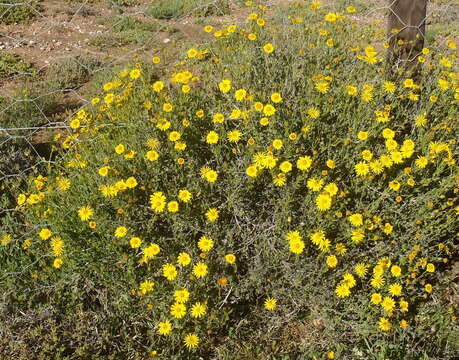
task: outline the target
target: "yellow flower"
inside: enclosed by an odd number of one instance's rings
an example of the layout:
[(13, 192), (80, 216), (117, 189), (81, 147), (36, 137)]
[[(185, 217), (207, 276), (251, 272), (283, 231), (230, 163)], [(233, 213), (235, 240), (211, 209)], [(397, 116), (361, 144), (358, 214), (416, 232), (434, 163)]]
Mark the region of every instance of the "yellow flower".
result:
[(325, 211), (329, 209), (330, 209), (332, 203), (332, 199), (330, 195), (327, 193), (323, 193), (319, 195), (318, 195), (316, 199), (316, 204), (317, 208), (321, 211)]
[(216, 123), (220, 124), (224, 122), (225, 118), (223, 114), (221, 113), (215, 113), (212, 117), (212, 122), (215, 123)]
[(167, 203), (167, 208), (169, 212), (174, 213), (178, 212), (179, 210), (179, 205), (177, 201), (171, 201)]
[(202, 236), (199, 240), (198, 242), (198, 246), (201, 251), (206, 252), (210, 251), (212, 248), (214, 244), (214, 242), (212, 239), (205, 236)]
[(296, 165), (298, 169), (303, 171), (307, 170), (311, 167), (312, 163), (312, 159), (308, 156), (303, 156), (305, 157), (300, 157), (297, 161)]
[(129, 75), (131, 79), (136, 79), (140, 77), (141, 73), (142, 72), (138, 69), (134, 69), (130, 71)]
[(382, 298), (381, 294), (377, 293), (373, 293), (371, 296), (371, 302), (376, 305), (380, 304), (382, 300)]
[(146, 294), (152, 291), (154, 286), (154, 283), (150, 281), (146, 280), (147, 281), (142, 282), (139, 287), (141, 294), (145, 295)]
[(158, 81), (154, 82), (152, 86), (151, 86), (154, 91), (156, 92), (160, 92), (164, 87), (164, 83), (161, 81)]
[(271, 101), (274, 103), (280, 103), (282, 101), (282, 97), (280, 93), (273, 93), (271, 96)]
[(235, 263), (236, 259), (236, 256), (233, 254), (227, 254), (226, 256), (225, 254), (225, 259), (226, 263), (231, 264)]
[(189, 58), (193, 58), (197, 56), (199, 51), (194, 48), (190, 48), (187, 52), (187, 57)]
[(209, 144), (217, 144), (219, 139), (219, 135), (215, 131), (211, 131), (207, 134), (206, 141)]
[(197, 264), (193, 266), (193, 274), (198, 278), (202, 278), (206, 276), (208, 272), (208, 268), (206, 264), (201, 262), (198, 262)]
[(130, 240), (130, 244), (131, 248), (139, 248), (141, 246), (142, 240), (138, 237), (132, 237)]
[(323, 185), (324, 181), (323, 179), (311, 178), (307, 180), (307, 186), (310, 190), (318, 192), (319, 191), (320, 191)]
[(185, 203), (186, 203), (190, 201), (192, 197), (192, 193), (185, 189), (183, 190), (179, 190), (178, 199)]
[(17, 200), (17, 204), (20, 205), (24, 204), (26, 200), (26, 195), (21, 193), (21, 194), (18, 195)]
[(172, 112), (173, 108), (173, 105), (169, 103), (165, 103), (164, 105), (163, 103), (163, 111), (166, 112)]
[(355, 265), (354, 270), (359, 277), (362, 278), (367, 274), (368, 265), (362, 263), (358, 263), (360, 264)]
[(372, 286), (377, 289), (381, 288), (384, 285), (385, 281), (385, 280), (383, 276), (374, 276), (371, 280), (370, 282), (371, 286)]
[(78, 214), (80, 218), (82, 221), (86, 221), (88, 220), (93, 216), (94, 212), (93, 208), (90, 206), (88, 205), (83, 207), (78, 210)]
[(330, 159), (326, 161), (326, 166), (331, 169), (334, 169), (336, 166), (335, 161)]
[(274, 46), (270, 43), (268, 43), (263, 46), (263, 51), (268, 54), (271, 54), (274, 50)]
[(288, 161), (284, 161), (279, 165), (279, 169), (284, 173), (290, 172), (292, 169), (292, 164)]
[(362, 140), (363, 141), (367, 139), (368, 137), (368, 132), (362, 131), (360, 131), (357, 136), (359, 140)]
[(122, 226), (119, 226), (115, 231), (115, 232), (114, 236), (118, 238), (124, 237), (127, 234), (128, 230), (126, 227)]
[(395, 277), (399, 277), (401, 274), (401, 268), (397, 265), (393, 265), (391, 268), (391, 274)]
[(343, 283), (339, 283), (341, 284), (338, 284), (335, 290), (335, 294), (340, 298), (344, 298), (349, 296), (351, 293), (351, 292), (347, 284)]
[(125, 146), (122, 144), (118, 144), (115, 148), (115, 152), (120, 155), (121, 154), (125, 151)]
[(242, 134), (241, 133), (239, 130), (232, 130), (227, 133), (227, 138), (229, 142), (236, 142), (240, 140)]
[(164, 264), (162, 268), (163, 275), (167, 280), (171, 281), (175, 279), (177, 277), (178, 273), (177, 269), (176, 268), (173, 264)]
[(325, 21), (332, 23), (336, 22), (338, 18), (337, 14), (333, 13), (328, 13), (327, 15), (326, 13), (324, 20), (325, 18)]
[(426, 267), (426, 271), (430, 273), (432, 273), (435, 271), (435, 267), (434, 264), (430, 263), (428, 263)]
[(381, 305), (386, 312), (391, 312), (395, 307), (395, 301), (390, 297), (387, 296), (382, 300)]
[(130, 177), (126, 179), (125, 183), (128, 188), (135, 188), (138, 184), (137, 179), (136, 181), (135, 177)]
[(191, 262), (191, 256), (187, 253), (183, 252), (179, 254), (177, 258), (177, 263), (182, 266), (186, 266), (190, 264)]
[(326, 81), (318, 81), (315, 85), (315, 89), (320, 93), (324, 94), (328, 93), (328, 92), (330, 88), (329, 83)]
[(293, 239), (289, 240), (289, 249), (292, 253), (296, 254), (300, 254), (303, 252), (305, 244), (304, 243), (301, 239)]
[(64, 244), (63, 240), (59, 237), (53, 237), (51, 240), (50, 246), (51, 246), (53, 253), (53, 255), (57, 257), (61, 256), (64, 250)]
[(400, 296), (402, 292), (402, 286), (400, 284), (396, 283), (389, 285), (389, 293), (393, 296)]
[(172, 328), (172, 324), (168, 320), (164, 322), (160, 322), (158, 325), (158, 333), (161, 335), (167, 335), (171, 332)]
[(259, 120), (260, 125), (265, 126), (269, 125), (269, 119), (266, 117), (264, 117), (260, 119), (260, 122)]
[(190, 333), (185, 336), (184, 341), (185, 346), (189, 349), (193, 349), (197, 347), (199, 343), (199, 338), (196, 334)]
[(264, 106), (263, 111), (264, 115), (269, 116), (275, 115), (276, 109), (273, 105), (270, 104), (268, 104)]
[(244, 89), (239, 89), (235, 91), (235, 98), (237, 101), (241, 101), (245, 99), (246, 99), (247, 93), (248, 92)]
[(231, 80), (230, 80), (224, 79), (226, 80), (222, 80), (219, 84), (219, 88), (221, 92), (226, 93), (230, 91), (231, 87)]
[(309, 107), (306, 112), (309, 118), (313, 119), (317, 119), (320, 115), (321, 114), (320, 110), (314, 107)]
[(215, 222), (219, 217), (219, 210), (215, 208), (210, 208), (205, 214), (206, 218), (211, 222)]
[(170, 141), (174, 141), (173, 142), (177, 141), (181, 138), (181, 134), (180, 133), (176, 131), (171, 131), (173, 132), (170, 132), (168, 137)]
[(250, 177), (256, 177), (258, 174), (258, 167), (255, 165), (250, 165), (246, 170), (246, 175)]
[(207, 167), (204, 167), (200, 169), (201, 177), (211, 183), (215, 182), (216, 181), (218, 177), (218, 173), (215, 171)]
[(324, 187), (324, 191), (328, 193), (331, 196), (335, 196), (338, 192), (338, 188), (336, 184), (334, 183), (329, 183)]
[(191, 316), (195, 318), (199, 318), (203, 317), (206, 312), (206, 308), (207, 308), (205, 304), (198, 302), (194, 304), (191, 309)]
[(277, 306), (277, 299), (269, 297), (265, 300), (264, 305), (265, 309), (270, 310), (268, 311), (273, 311)]
[(379, 323), (379, 329), (383, 331), (389, 331), (392, 327), (392, 325), (388, 319), (381, 317), (380, 316)]
[(163, 212), (165, 208), (166, 204), (166, 199), (165, 195), (161, 192), (156, 192), (152, 195), (150, 195), (150, 205), (153, 210), (157, 213)]
[(368, 164), (364, 162), (360, 162), (355, 165), (355, 171), (358, 176), (364, 176), (368, 174), (370, 169), (369, 168)]
[(357, 87), (355, 86), (349, 85), (347, 86), (346, 87), (346, 91), (348, 95), (353, 96), (357, 95), (358, 91)]
[(354, 226), (356, 227), (364, 225), (363, 224), (363, 218), (362, 214), (357, 213), (348, 217), (349, 222)]
[(174, 303), (173, 305), (172, 303), (170, 310), (170, 314), (175, 318), (180, 319), (184, 317), (186, 313), (186, 306), (182, 303)]
[(188, 290), (186, 289), (180, 289), (182, 290), (177, 290), (174, 292), (174, 296), (176, 303), (185, 303), (188, 301), (190, 294)]
[(57, 269), (58, 269), (62, 266), (63, 262), (64, 261), (60, 258), (56, 258), (53, 262), (53, 267)]
[(394, 181), (389, 182), (389, 188), (394, 191), (398, 191), (400, 189), (401, 185), (398, 181), (394, 180)]
[(38, 234), (41, 239), (46, 240), (52, 236), (52, 232), (48, 229), (46, 228), (40, 230), (39, 234)]
[(71, 119), (70, 126), (72, 129), (76, 129), (80, 127), (80, 120), (78, 119), (73, 119), (72, 121)]
[(327, 266), (331, 268), (333, 268), (337, 266), (338, 262), (337, 257), (334, 255), (330, 256), (327, 256), (326, 261)]

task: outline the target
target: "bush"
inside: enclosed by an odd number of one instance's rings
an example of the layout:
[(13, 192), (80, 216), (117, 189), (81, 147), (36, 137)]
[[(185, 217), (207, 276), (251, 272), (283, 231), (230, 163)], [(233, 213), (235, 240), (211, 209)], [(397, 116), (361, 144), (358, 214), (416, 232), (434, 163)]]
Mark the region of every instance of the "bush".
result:
[(51, 88), (63, 90), (62, 89), (78, 88), (89, 80), (95, 71), (101, 68), (102, 64), (98, 59), (90, 57), (83, 57), (79, 55), (69, 57), (58, 63), (52, 65), (47, 72), (47, 80)]
[(130, 17), (121, 16), (112, 18), (103, 23), (111, 26), (111, 32), (97, 36), (91, 39), (90, 44), (96, 46), (103, 48), (104, 47), (110, 47), (131, 44), (145, 44), (152, 41), (154, 32), (158, 31), (160, 29), (160, 25), (155, 23), (146, 23)]
[(159, 0), (148, 10), (148, 14), (158, 19), (171, 19), (186, 16), (202, 16), (221, 15), (228, 14), (230, 10), (229, 2), (226, 0), (209, 1), (205, 0)]
[(32, 65), (22, 61), (20, 57), (16, 55), (12, 54), (5, 53), (0, 55), (0, 80), (7, 79), (16, 76), (25, 76), (32, 75), (36, 73), (36, 69)]
[(35, 17), (39, 9), (38, 1), (34, 0), (9, 0), (0, 6), (0, 24), (5, 24), (22, 23), (27, 21)]
[[(53, 307), (48, 325), (54, 338), (41, 329), (38, 334), (61, 353), (104, 358), (130, 358), (159, 355), (167, 359), (235, 358), (235, 348), (242, 358), (285, 359), (339, 357), (357, 359), (387, 359), (450, 358), (459, 351), (457, 311), (448, 295), (453, 291), (451, 262), (458, 255), (455, 239), (458, 207), (456, 166), (458, 81), (452, 43), (426, 56), (422, 84), (408, 77), (392, 82), (385, 80), (382, 52), (367, 44), (382, 39), (384, 33), (357, 26), (349, 16), (298, 5), (281, 17), (269, 19), (261, 6), (253, 9), (247, 25), (205, 29), (217, 38), (206, 48), (190, 48), (173, 68), (136, 62), (105, 83), (90, 107), (81, 110), (68, 122), (73, 134), (58, 139), (62, 158), (41, 175), (29, 178), (29, 187), (17, 195), (16, 205), (30, 226), (28, 241), (6, 234), (0, 257), (11, 273), (26, 267), (30, 277), (22, 283), (4, 282), (12, 295), (7, 303), (12, 315), (27, 307), (35, 311), (49, 302)], [(22, 298), (22, 288), (34, 286), (33, 298)], [(94, 331), (89, 335), (81, 319), (87, 316)], [(5, 316), (6, 326), (14, 332), (12, 316)], [(72, 323), (81, 324), (74, 332), (67, 330)], [(24, 341), (31, 341), (24, 331)]]

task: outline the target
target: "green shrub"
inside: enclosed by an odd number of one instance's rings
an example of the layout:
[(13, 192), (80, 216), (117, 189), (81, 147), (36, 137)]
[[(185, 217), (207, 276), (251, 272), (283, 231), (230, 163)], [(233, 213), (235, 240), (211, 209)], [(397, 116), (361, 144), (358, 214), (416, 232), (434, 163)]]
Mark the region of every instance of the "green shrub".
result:
[(5, 24), (22, 23), (34, 18), (39, 10), (38, 0), (9, 0), (0, 5), (0, 24)]
[(160, 0), (155, 2), (154, 6), (150, 7), (147, 13), (152, 16), (158, 19), (171, 19), (186, 16), (202, 16), (221, 15), (228, 14), (230, 10), (230, 6), (228, 0), (218, 0), (214, 1), (200, 0)]
[(52, 89), (61, 89), (78, 88), (89, 80), (96, 70), (101, 69), (102, 63), (94, 57), (85, 57), (78, 55), (66, 58), (62, 61), (52, 65), (47, 72), (47, 81)]
[(28, 76), (32, 75), (36, 73), (36, 69), (32, 65), (25, 62), (18, 56), (13, 54), (4, 53), (0, 55), (0, 80), (7, 79), (16, 76)]
[(140, 21), (131, 17), (123, 16), (107, 19), (103, 23), (111, 26), (110, 33), (100, 35), (91, 39), (90, 44), (101, 48), (117, 46), (129, 44), (145, 44), (152, 41), (155, 32), (160, 29), (160, 24), (154, 23), (148, 23)]

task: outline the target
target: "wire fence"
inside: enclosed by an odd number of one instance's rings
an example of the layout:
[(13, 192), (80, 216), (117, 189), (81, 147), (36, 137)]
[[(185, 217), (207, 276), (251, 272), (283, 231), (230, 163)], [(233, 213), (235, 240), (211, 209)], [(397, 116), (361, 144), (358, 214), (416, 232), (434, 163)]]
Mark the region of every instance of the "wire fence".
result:
[[(77, 2), (54, 0), (12, 0), (0, 2), (0, 188), (3, 194), (0, 205), (0, 223), (4, 216), (15, 212), (15, 200), (9, 190), (27, 180), (28, 175), (57, 161), (50, 150), (51, 136), (57, 132), (70, 136), (69, 119), (88, 104), (92, 93), (91, 84), (96, 78), (107, 80), (111, 70), (137, 59), (149, 59), (160, 54), (173, 53), (188, 40), (204, 43), (212, 39), (200, 36), (202, 27), (210, 17), (213, 22), (241, 24), (246, 20), (248, 13), (241, 2), (226, 0), (192, 0), (193, 7), (187, 6), (185, 1), (103, 0), (81, 0)], [(397, 58), (392, 60), (396, 67), (403, 67), (403, 63), (411, 63), (421, 55), (424, 43), (429, 41), (429, 28), (425, 31), (426, 26), (434, 25), (442, 29), (459, 14), (459, 6), (447, 1), (380, 1), (364, 5), (365, 10), (355, 15), (355, 19), (362, 22), (375, 21), (382, 30), (387, 25), (389, 53)], [(265, 3), (268, 7), (276, 8), (294, 1), (279, 0)], [(340, 6), (339, 2), (328, 1), (320, 5), (333, 11)], [(437, 45), (431, 42), (429, 48)], [(410, 41), (416, 44), (407, 45)]]

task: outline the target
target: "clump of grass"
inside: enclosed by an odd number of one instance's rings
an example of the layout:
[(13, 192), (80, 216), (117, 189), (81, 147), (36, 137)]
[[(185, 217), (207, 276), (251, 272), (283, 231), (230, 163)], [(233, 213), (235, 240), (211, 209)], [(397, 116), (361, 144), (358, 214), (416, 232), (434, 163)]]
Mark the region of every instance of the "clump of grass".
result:
[(30, 76), (36, 74), (37, 70), (33, 65), (25, 62), (18, 56), (13, 54), (3, 53), (0, 56), (0, 80), (4, 80), (12, 77), (19, 76)]
[(78, 55), (65, 58), (64, 60), (52, 65), (48, 70), (46, 76), (46, 80), (51, 88), (58, 89), (64, 89), (77, 88), (88, 81), (96, 70), (100, 69), (102, 63), (95, 58)]
[(20, 0), (9, 0), (0, 4), (0, 24), (4, 24), (23, 23), (28, 21), (36, 16), (40, 8), (39, 7), (38, 0), (30, 0), (26, 1)]
[(201, 16), (222, 15), (230, 13), (230, 5), (228, 0), (218, 0), (214, 1), (200, 0), (160, 0), (148, 9), (148, 14), (158, 19), (171, 19), (186, 16)]
[(144, 44), (150, 42), (154, 33), (160, 29), (161, 25), (157, 23), (145, 22), (126, 16), (119, 16), (101, 22), (111, 27), (111, 28), (109, 33), (97, 36), (91, 39), (90, 44), (101, 48), (106, 47), (110, 47), (129, 44)]

